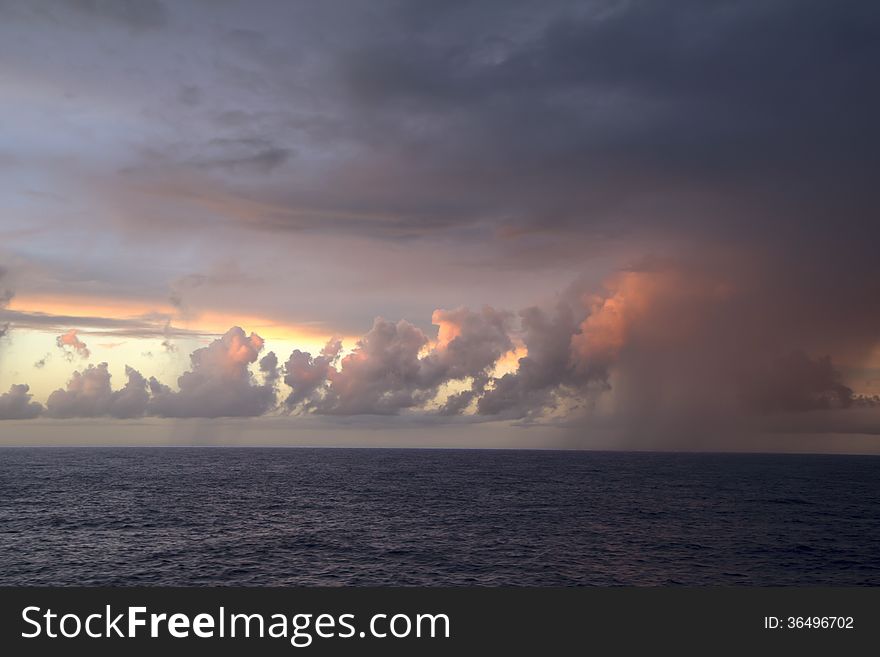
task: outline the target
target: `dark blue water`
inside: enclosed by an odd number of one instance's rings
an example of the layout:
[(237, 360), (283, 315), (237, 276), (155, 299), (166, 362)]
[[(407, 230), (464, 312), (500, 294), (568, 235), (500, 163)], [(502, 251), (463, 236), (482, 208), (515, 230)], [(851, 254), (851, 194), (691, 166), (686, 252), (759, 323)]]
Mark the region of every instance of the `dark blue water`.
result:
[(565, 452), (177, 448), (0, 449), (0, 585), (880, 585), (880, 457), (727, 455)]

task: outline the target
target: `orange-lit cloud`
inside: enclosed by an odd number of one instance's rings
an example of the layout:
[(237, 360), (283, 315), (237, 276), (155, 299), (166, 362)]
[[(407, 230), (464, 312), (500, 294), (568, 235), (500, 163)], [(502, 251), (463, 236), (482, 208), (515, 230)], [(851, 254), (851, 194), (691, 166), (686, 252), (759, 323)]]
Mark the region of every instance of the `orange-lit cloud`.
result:
[[(158, 332), (167, 323), (174, 328), (207, 335), (222, 335), (230, 326), (243, 325), (250, 327), (265, 339), (273, 341), (277, 340), (306, 345), (322, 344), (334, 331), (321, 326), (298, 325), (263, 315), (209, 309), (197, 311), (188, 311), (184, 317), (178, 308), (167, 302), (131, 300), (107, 297), (63, 296), (32, 294), (22, 294), (12, 299), (8, 309), (19, 313), (48, 315), (69, 318), (78, 318), (78, 328), (87, 329), (93, 326), (89, 321), (94, 319), (129, 320), (144, 320), (155, 324)], [(356, 336), (343, 336), (345, 343), (352, 344), (356, 341)]]
[(65, 355), (69, 358), (76, 354), (85, 359), (89, 359), (90, 351), (84, 341), (80, 340), (75, 329), (71, 329), (56, 338), (56, 343), (58, 347), (64, 351)]
[(503, 354), (500, 359), (496, 362), (493, 376), (501, 376), (506, 373), (516, 371), (520, 359), (528, 356), (528, 350), (525, 345), (521, 343), (515, 345), (514, 349)]
[(63, 296), (39, 294), (20, 294), (14, 298), (8, 306), (10, 310), (26, 313), (42, 313), (59, 316), (92, 317), (99, 317), (117, 319), (126, 319), (156, 316), (173, 317), (176, 311), (170, 304), (158, 302), (147, 302), (128, 299), (90, 296)]
[(585, 295), (582, 300), (589, 309), (589, 314), (580, 325), (580, 333), (573, 336), (571, 341), (573, 354), (579, 368), (607, 367), (637, 331), (642, 338), (649, 337), (654, 341), (667, 343), (680, 341), (699, 328), (703, 313), (714, 302), (721, 300), (732, 293), (732, 288), (722, 281), (696, 275), (678, 268), (664, 268), (657, 270), (644, 270), (623, 272), (611, 280), (604, 295)]

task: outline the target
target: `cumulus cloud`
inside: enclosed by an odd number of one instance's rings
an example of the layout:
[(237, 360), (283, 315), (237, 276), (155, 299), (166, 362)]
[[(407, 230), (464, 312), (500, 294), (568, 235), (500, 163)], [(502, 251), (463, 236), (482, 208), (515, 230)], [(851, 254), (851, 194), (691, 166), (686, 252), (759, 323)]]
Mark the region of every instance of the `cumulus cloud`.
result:
[(480, 376), (493, 367), (501, 356), (514, 348), (509, 334), (512, 318), (511, 313), (485, 306), (479, 311), (472, 311), (466, 308), (451, 310), (437, 309), (432, 316), (432, 323), (438, 327), (437, 345), (420, 363), (422, 379), (429, 386), (448, 381)]
[(259, 368), (267, 385), (274, 385), (280, 377), (281, 373), (278, 364), (278, 359), (274, 351), (271, 351), (259, 360)]
[(406, 321), (392, 322), (378, 317), (369, 332), (359, 340), (353, 352), (341, 358), (341, 368), (328, 368), (327, 374), (329, 383), (324, 395), (313, 407), (319, 413), (348, 415), (365, 413), (378, 414), (394, 414), (403, 409), (419, 405), (426, 399), (421, 385), (419, 353), (429, 342), (428, 337), (418, 328)]
[(442, 416), (453, 416), (463, 414), (474, 402), (482, 397), (489, 381), (489, 376), (486, 374), (481, 374), (473, 378), (470, 388), (449, 395), (445, 401), (438, 410), (438, 414)]
[(149, 396), (147, 389), (147, 381), (139, 372), (130, 366), (125, 366), (125, 372), (127, 379), (125, 386), (120, 390), (113, 393), (109, 411), (110, 415), (118, 418), (137, 417), (146, 413)]
[(90, 365), (84, 370), (74, 372), (65, 389), (59, 389), (51, 393), (47, 401), (47, 415), (56, 418), (91, 417), (101, 417), (130, 418), (142, 416), (146, 411), (149, 398), (146, 381), (142, 375), (131, 367), (126, 367), (127, 382), (121, 390), (113, 391), (111, 387), (111, 376), (106, 362), (96, 365)]
[(449, 381), (460, 381), (471, 378), (471, 388), (449, 396), (438, 411), (442, 415), (456, 415), (462, 413), (477, 398), (482, 395), (489, 378), (489, 374), (503, 355), (514, 348), (510, 335), (513, 318), (511, 313), (485, 306), (477, 313), (465, 308), (460, 308), (450, 311), (439, 309), (433, 313), (432, 322), (438, 326), (438, 346), (422, 361), (427, 378), (437, 384)]
[[(285, 365), (285, 383), (293, 389), (286, 401), (288, 407), (335, 415), (374, 414), (395, 414), (406, 409), (421, 407), (434, 398), (444, 383), (473, 379), (471, 397), (484, 385), (488, 373), (502, 355), (514, 348), (508, 332), (512, 315), (487, 306), (476, 312), (463, 308), (435, 311), (431, 320), (438, 326), (437, 340), (433, 343), (423, 331), (405, 320), (393, 322), (377, 317), (372, 327), (358, 342), (352, 352), (340, 359), (341, 343), (333, 339), (316, 358), (297, 349), (293, 352)], [(443, 414), (454, 414), (465, 407), (464, 396), (443, 406)]]
[(579, 388), (591, 377), (578, 374), (571, 357), (571, 337), (576, 333), (579, 319), (584, 313), (577, 314), (576, 305), (561, 301), (551, 312), (537, 307), (530, 307), (520, 312), (521, 330), (527, 355), (519, 359), (517, 370), (494, 380), (492, 387), (479, 398), (477, 406), (478, 412), (485, 415), (503, 415), (517, 418), (538, 413), (555, 405), (556, 393), (567, 388)]
[[(485, 418), (540, 420), (565, 417), (582, 431), (584, 419), (614, 418), (609, 425), (626, 435), (674, 433), (679, 440), (719, 426), (755, 427), (742, 419), (774, 416), (770, 426), (782, 426), (776, 416), (857, 409), (870, 414), (878, 398), (857, 392), (845, 380), (831, 353), (858, 360), (874, 347), (876, 335), (863, 329), (878, 319), (870, 307), (849, 326), (827, 323), (841, 292), (814, 290), (808, 299), (795, 293), (778, 262), (746, 259), (736, 251), (730, 259), (717, 255), (645, 260), (614, 275), (599, 291), (577, 283), (561, 295), (552, 307), (529, 307), (516, 314), (491, 308), (436, 310), (431, 319), (438, 329), (433, 337), (405, 320), (394, 322), (379, 318), (347, 354), (340, 339), (331, 339), (317, 355), (295, 349), (283, 365), (273, 351), (262, 355), (264, 339), (237, 327), (190, 354), (191, 368), (179, 378), (176, 390), (127, 366), (125, 386), (114, 392), (106, 362), (74, 373), (66, 387), (50, 394), (44, 413), (51, 417), (185, 417), (260, 416), (275, 409), (280, 380), (290, 389), (283, 404), (290, 412), (329, 415), (394, 415), (409, 410), (437, 409), (439, 416), (459, 415), (472, 409)], [(0, 401), (3, 417), (36, 417), (43, 407), (31, 401), (27, 386), (14, 386)], [(514, 371), (496, 375), (497, 364), (516, 347), (524, 352)], [(58, 338), (59, 346), (74, 354), (87, 349), (72, 330)], [(444, 400), (438, 393), (452, 389)]]
[(32, 401), (32, 396), (29, 392), (29, 386), (25, 384), (11, 385), (9, 392), (0, 395), (0, 420), (9, 419), (30, 419), (39, 416), (44, 409), (40, 403)]
[(312, 408), (315, 401), (323, 391), (334, 365), (338, 359), (342, 346), (341, 340), (333, 339), (328, 342), (318, 356), (314, 357), (309, 353), (297, 349), (293, 351), (284, 366), (284, 383), (293, 389), (284, 402), (289, 409), (301, 408), (308, 410)]
[[(147, 378), (130, 366), (125, 367), (126, 384), (120, 389), (113, 391), (108, 363), (89, 365), (86, 369), (74, 372), (66, 386), (51, 393), (46, 403), (46, 415), (56, 418), (97, 417), (131, 418), (152, 415), (167, 417), (260, 416), (274, 407), (276, 396), (275, 386), (281, 374), (276, 355), (271, 352), (259, 361), (265, 384), (255, 383), (248, 366), (256, 362), (263, 347), (263, 339), (253, 333), (247, 335), (240, 327), (232, 327), (226, 334), (191, 354), (191, 368), (178, 379), (179, 390), (175, 390), (153, 377)], [(28, 386), (15, 386), (2, 399), (3, 412), (16, 417), (36, 417), (40, 404), (28, 406)]]
[(148, 386), (150, 393), (155, 397), (164, 394), (168, 394), (172, 393), (172, 389), (168, 386), (162, 383), (155, 378), (151, 376), (148, 382)]
[(90, 356), (90, 351), (85, 342), (79, 339), (77, 330), (70, 328), (67, 332), (61, 335), (56, 338), (56, 343), (59, 349), (61, 349), (67, 359), (71, 361), (75, 355), (87, 360)]
[(178, 378), (179, 391), (174, 391), (158, 383), (150, 383), (153, 393), (149, 407), (152, 414), (168, 417), (200, 417), (255, 416), (264, 414), (275, 406), (276, 394), (273, 384), (256, 384), (248, 367), (257, 360), (264, 345), (263, 339), (252, 332), (249, 336), (239, 327), (234, 327), (205, 347), (198, 349), (190, 355), (191, 369)]

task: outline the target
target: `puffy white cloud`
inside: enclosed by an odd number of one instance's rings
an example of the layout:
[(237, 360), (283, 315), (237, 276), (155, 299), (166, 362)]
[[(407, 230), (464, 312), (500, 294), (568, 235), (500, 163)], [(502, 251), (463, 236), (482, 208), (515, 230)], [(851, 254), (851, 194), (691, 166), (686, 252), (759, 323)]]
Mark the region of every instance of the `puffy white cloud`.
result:
[(43, 409), (42, 405), (37, 402), (32, 401), (32, 396), (29, 392), (29, 386), (24, 384), (11, 385), (9, 392), (0, 395), (0, 420), (9, 419), (29, 419), (37, 417), (42, 413)]
[(288, 408), (311, 408), (314, 401), (319, 398), (342, 349), (342, 342), (337, 339), (332, 339), (325, 346), (319, 355), (313, 358), (309, 352), (304, 352), (298, 349), (293, 351), (284, 366), (284, 383), (291, 387), (292, 391), (288, 396), (285, 402)]
[(449, 381), (481, 376), (494, 366), (501, 356), (514, 348), (509, 335), (512, 313), (500, 311), (485, 305), (478, 313), (462, 307), (454, 310), (435, 310), (431, 321), (438, 326), (438, 338), (436, 347), (420, 362), (422, 380), (429, 386)]
[(249, 336), (239, 327), (234, 327), (206, 347), (198, 349), (191, 354), (191, 369), (178, 378), (179, 391), (174, 391), (154, 380), (149, 382), (152, 393), (149, 409), (151, 414), (169, 417), (200, 417), (255, 416), (262, 415), (275, 406), (276, 394), (273, 384), (259, 385), (255, 383), (248, 366), (256, 362), (264, 345), (263, 339), (252, 332)]
[(285, 365), (285, 383), (293, 389), (287, 400), (287, 406), (324, 414), (350, 415), (355, 414), (395, 414), (405, 409), (421, 407), (435, 397), (440, 386), (451, 381), (473, 379), (473, 390), (444, 406), (443, 413), (450, 414), (461, 411), (485, 384), (489, 370), (493, 368), (501, 356), (514, 348), (508, 333), (511, 315), (487, 306), (477, 312), (464, 308), (434, 311), (433, 321), (438, 327), (437, 340), (427, 353), (423, 353), (432, 343), (423, 331), (406, 321), (392, 322), (378, 317), (369, 332), (360, 339), (352, 352), (337, 362), (341, 346), (338, 341), (331, 341), (317, 358), (298, 350), (293, 352)]
[(377, 317), (370, 331), (359, 340), (353, 352), (342, 358), (340, 369), (328, 368), (329, 385), (324, 396), (315, 405), (315, 410), (321, 413), (346, 415), (355, 414), (394, 414), (403, 409), (419, 405), (426, 400), (423, 394), (419, 353), (428, 344), (429, 339), (420, 329), (403, 320), (395, 323)]
[(422, 362), (427, 378), (444, 382), (472, 378), (471, 388), (449, 396), (439, 410), (441, 415), (456, 415), (462, 413), (473, 401), (482, 395), (489, 380), (489, 374), (502, 356), (514, 348), (509, 334), (513, 317), (511, 313), (484, 306), (479, 313), (465, 308), (460, 308), (450, 311), (436, 309), (431, 320), (438, 326), (438, 346)]
[(59, 418), (84, 417), (99, 417), (106, 416), (120, 418), (129, 418), (142, 416), (146, 412), (149, 399), (147, 388), (147, 382), (142, 375), (131, 367), (126, 367), (127, 382), (123, 388), (114, 392), (111, 387), (111, 376), (106, 362), (98, 365), (90, 365), (84, 370), (74, 372), (65, 389), (58, 389), (51, 394), (47, 401), (47, 416)]
[(65, 389), (59, 389), (51, 393), (47, 401), (47, 414), (53, 417), (92, 417), (108, 415), (107, 409), (112, 392), (110, 385), (110, 376), (107, 363), (100, 363), (98, 366), (90, 365), (84, 370), (74, 372)]

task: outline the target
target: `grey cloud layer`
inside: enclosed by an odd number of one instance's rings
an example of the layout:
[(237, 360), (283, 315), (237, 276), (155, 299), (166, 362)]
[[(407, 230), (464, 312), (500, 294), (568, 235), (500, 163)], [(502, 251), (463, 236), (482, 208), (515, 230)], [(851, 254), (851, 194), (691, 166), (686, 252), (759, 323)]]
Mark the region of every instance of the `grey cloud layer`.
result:
[[(520, 235), (552, 229), (594, 236), (613, 230), (646, 230), (662, 220), (664, 228), (735, 235), (746, 211), (752, 223), (783, 232), (798, 211), (823, 216), (859, 194), (848, 220), (866, 226), (864, 200), (877, 197), (865, 172), (876, 161), (878, 92), (869, 81), (878, 55), (877, 34), (880, 12), (874, 2), (746, 1), (737, 3), (690, 1), (661, 6), (653, 2), (443, 3), (439, 6), (327, 2), (318, 7), (279, 2), (226, 3), (213, 9), (209, 27), (199, 3), (147, 4), (85, 3), (80, 10), (35, 11), (23, 2), (11, 16), (34, 30), (51, 30), (72, 16), (102, 19), (99, 44), (112, 50), (133, 40), (127, 28), (153, 26), (135, 35), (132, 74), (143, 90), (132, 89), (145, 115), (163, 129), (138, 155), (130, 151), (117, 185), (168, 182), (159, 172), (171, 171), (180, 197), (223, 193), (252, 207), (237, 219), (250, 228), (361, 234), (398, 240), (484, 226)], [(73, 59), (90, 60), (95, 34), (76, 22), (66, 26)], [(183, 56), (184, 46), (217, 56), (210, 68)], [(175, 52), (184, 62), (171, 78), (166, 77), (167, 58)], [(102, 63), (112, 81), (123, 63)], [(114, 20), (123, 28), (118, 34), (108, 28)]]
[[(0, 265), (0, 313), (4, 310), (14, 296), (14, 292), (10, 289), (2, 287), (4, 280), (7, 276), (7, 269)], [(2, 338), (8, 333), (10, 326), (10, 322), (2, 322), (0, 325), (0, 338)]]
[(89, 333), (100, 335), (137, 338), (179, 338), (184, 337), (193, 338), (206, 337), (205, 333), (170, 326), (168, 317), (164, 316), (126, 319), (89, 316), (77, 316), (15, 311), (0, 307), (0, 320), (7, 320), (3, 323), (23, 329), (50, 330), (64, 330), (70, 326), (88, 327)]
[[(52, 282), (90, 291), (96, 278), (120, 279), (134, 289), (170, 289), (173, 303), (184, 311), (202, 299), (250, 314), (276, 312), (353, 330), (374, 316), (424, 318), (437, 306), (529, 307), (513, 317), (498, 311), (455, 311), (443, 320), (461, 332), (433, 347), (425, 326), (379, 319), (349, 355), (335, 341), (317, 355), (295, 350), (288, 358), (265, 355), (242, 333), (197, 356), (176, 391), (148, 380), (142, 413), (257, 415), (282, 404), (289, 412), (402, 414), (437, 402), (441, 416), (469, 413), (530, 421), (552, 414), (614, 413), (626, 431), (695, 433), (745, 415), (827, 412), (871, 404), (838, 373), (867, 363), (880, 338), (879, 221), (880, 88), (874, 81), (880, 54), (880, 4), (868, 1), (773, 0), (653, 2), (601, 2), (286, 3), (217, 3), (206, 22), (204, 5), (189, 2), (13, 4), (0, 28), (0, 54), (16, 78), (5, 88), (0, 118), (13, 128), (15, 159), (0, 163), (20, 181), (52, 174), (67, 207), (98, 205), (76, 229), (120, 261)], [(60, 252), (73, 236), (57, 201), (29, 196), (27, 206), (17, 197), (8, 216), (58, 217), (39, 238), (18, 238), (16, 254)], [(529, 351), (511, 373), (493, 379), (492, 367), (516, 339)], [(0, 322), (65, 329), (60, 319), (12, 313), (0, 303)], [(160, 322), (107, 323), (107, 330), (166, 336)], [(580, 271), (591, 277), (545, 306), (531, 307)], [(258, 283), (225, 262), (267, 262)], [(137, 262), (141, 239), (188, 248), (157, 248)], [(221, 366), (235, 343), (243, 348), (236, 367)], [(592, 283), (614, 269), (620, 271), (603, 290)], [(435, 400), (451, 381), (466, 389)], [(94, 409), (110, 409), (104, 384)], [(28, 392), (17, 388), (7, 402), (20, 404)], [(594, 265), (613, 246), (615, 262)], [(73, 154), (83, 172), (63, 168)], [(0, 302), (9, 296), (0, 271)]]
[[(560, 287), (575, 268), (587, 268), (610, 243), (626, 252), (727, 246), (771, 252), (783, 273), (806, 262), (820, 262), (833, 275), (829, 286), (865, 299), (879, 275), (870, 245), (880, 239), (876, 217), (880, 95), (872, 82), (880, 48), (880, 8), (873, 2), (830, 3), (811, 0), (600, 2), (287, 3), (266, 1), (219, 3), (208, 10), (199, 2), (5, 3), (0, 52), (15, 76), (0, 111), (23, 141), (11, 143), (13, 172), (51, 171), (56, 188), (30, 193), (34, 221), (56, 216), (44, 240), (69, 238), (63, 212), (47, 192), (95, 211), (82, 221), (120, 263), (102, 278), (129, 277), (132, 290), (157, 285), (155, 270), (170, 271), (172, 291), (227, 304), (260, 297), (264, 312), (294, 285), (297, 318), (329, 318), (347, 330), (373, 316), (421, 316), (437, 305), (503, 303), (489, 294), (453, 298), (469, 279), (507, 295), (530, 280), (535, 287), (503, 304), (516, 308), (534, 301), (536, 288)], [(268, 270), (286, 273), (251, 296), (210, 289), (187, 277), (237, 250), (247, 240), (262, 252), (277, 248)], [(189, 242), (192, 250), (155, 249), (140, 273), (132, 266), (131, 237)], [(386, 285), (391, 268), (414, 282), (383, 295), (364, 290), (362, 308), (351, 297), (351, 288)], [(62, 115), (66, 130), (61, 140), (39, 118)], [(91, 287), (92, 274), (77, 282), (60, 275), (54, 286)], [(320, 291), (300, 282), (303, 270), (316, 272)], [(75, 173), (59, 164), (74, 155), (82, 164)], [(410, 259), (392, 247), (402, 241), (418, 256)], [(346, 253), (343, 263), (315, 255), (329, 252)], [(817, 274), (798, 293), (825, 279)]]

